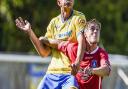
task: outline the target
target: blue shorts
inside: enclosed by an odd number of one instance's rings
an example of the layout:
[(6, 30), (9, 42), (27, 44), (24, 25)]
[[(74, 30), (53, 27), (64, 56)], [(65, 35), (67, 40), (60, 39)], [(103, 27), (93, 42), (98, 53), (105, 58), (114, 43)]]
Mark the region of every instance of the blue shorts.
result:
[(40, 83), (37, 89), (67, 89), (71, 87), (73, 87), (77, 89), (78, 89), (78, 84), (76, 79), (73, 75), (69, 74), (46, 74), (43, 79)]

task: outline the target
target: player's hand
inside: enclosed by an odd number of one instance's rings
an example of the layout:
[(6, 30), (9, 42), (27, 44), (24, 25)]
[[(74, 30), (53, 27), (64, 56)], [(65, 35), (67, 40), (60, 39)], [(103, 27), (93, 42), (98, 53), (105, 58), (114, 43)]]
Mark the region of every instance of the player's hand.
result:
[(79, 69), (79, 66), (80, 64), (76, 62), (76, 63), (71, 64), (70, 66), (72, 70), (71, 69), (71, 74), (74, 75), (76, 75)]
[(17, 27), (24, 31), (25, 32), (29, 32), (31, 30), (31, 26), (29, 22), (26, 20), (25, 21), (20, 17), (18, 17), (15, 21)]
[(68, 67), (71, 67), (71, 74), (75, 76), (77, 72), (77, 68), (76, 68), (75, 64), (72, 64)]
[(85, 75), (90, 75), (88, 76), (92, 75), (92, 68), (88, 67), (87, 66), (84, 70)]
[(83, 80), (87, 80), (92, 74), (92, 68), (88, 67), (84, 68), (81, 72), (81, 77)]

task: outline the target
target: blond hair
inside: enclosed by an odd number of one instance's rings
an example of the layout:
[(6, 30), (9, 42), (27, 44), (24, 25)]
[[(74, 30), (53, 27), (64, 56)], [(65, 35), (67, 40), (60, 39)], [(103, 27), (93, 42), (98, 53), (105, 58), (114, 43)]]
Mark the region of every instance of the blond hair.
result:
[(90, 19), (92, 20), (89, 20), (86, 24), (85, 28), (88, 28), (91, 23), (96, 23), (99, 27), (100, 30), (101, 28), (101, 24), (98, 20), (94, 19)]

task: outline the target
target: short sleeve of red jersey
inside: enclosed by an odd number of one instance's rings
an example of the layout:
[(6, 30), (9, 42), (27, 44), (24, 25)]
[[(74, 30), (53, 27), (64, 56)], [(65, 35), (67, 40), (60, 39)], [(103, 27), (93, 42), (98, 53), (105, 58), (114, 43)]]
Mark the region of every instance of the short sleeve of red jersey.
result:
[(105, 65), (109, 67), (109, 71), (111, 71), (110, 60), (109, 62), (108, 54), (105, 50), (101, 49), (100, 56), (101, 60), (100, 61), (100, 65), (103, 66)]
[(77, 48), (78, 44), (76, 43), (72, 43), (68, 41), (63, 41), (65, 42), (61, 42), (58, 46), (58, 50), (65, 54), (68, 58), (69, 56), (69, 58), (72, 64), (75, 60), (77, 55)]

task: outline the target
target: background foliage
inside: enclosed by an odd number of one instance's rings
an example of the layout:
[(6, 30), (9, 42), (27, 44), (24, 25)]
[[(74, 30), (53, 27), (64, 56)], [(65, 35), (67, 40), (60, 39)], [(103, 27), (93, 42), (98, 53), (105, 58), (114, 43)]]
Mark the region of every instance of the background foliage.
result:
[[(28, 37), (22, 32), (18, 30), (17, 29), (14, 22), (17, 17), (20, 16), (29, 21), (32, 25), (32, 27), (34, 31), (37, 35), (38, 36), (44, 35), (46, 31), (46, 28), (52, 18), (58, 15), (60, 12), (59, 8), (56, 3), (56, 0), (8, 0), (0, 0), (0, 51), (9, 52), (7, 53), (18, 52), (24, 52), (33, 53), (35, 54), (36, 52)], [(101, 39), (104, 46), (106, 50), (110, 53), (115, 54), (119, 54), (128, 55), (128, 40), (127, 42), (128, 34), (128, 0), (75, 0), (75, 2), (74, 9), (75, 9), (84, 13), (87, 19), (88, 20), (92, 18), (97, 18), (102, 24)]]

